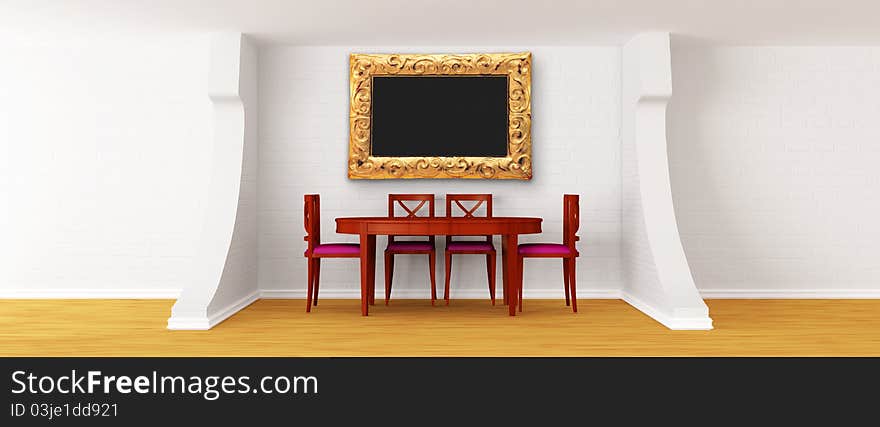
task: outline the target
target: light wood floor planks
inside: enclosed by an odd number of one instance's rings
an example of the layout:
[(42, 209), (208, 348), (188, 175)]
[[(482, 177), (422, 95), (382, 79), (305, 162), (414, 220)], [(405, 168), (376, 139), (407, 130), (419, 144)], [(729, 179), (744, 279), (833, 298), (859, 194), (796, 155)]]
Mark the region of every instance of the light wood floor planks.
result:
[(376, 305), (367, 319), (359, 315), (358, 300), (323, 300), (311, 314), (305, 314), (303, 300), (261, 300), (209, 331), (170, 331), (165, 328), (173, 300), (0, 300), (0, 356), (753, 356), (880, 356), (880, 300), (707, 300), (716, 329), (711, 331), (670, 331), (620, 300), (580, 300), (581, 313), (573, 315), (561, 301), (526, 300), (524, 315), (508, 318), (502, 305), (491, 307), (487, 301), (454, 301), (450, 307), (431, 307), (427, 301), (397, 300), (390, 306)]

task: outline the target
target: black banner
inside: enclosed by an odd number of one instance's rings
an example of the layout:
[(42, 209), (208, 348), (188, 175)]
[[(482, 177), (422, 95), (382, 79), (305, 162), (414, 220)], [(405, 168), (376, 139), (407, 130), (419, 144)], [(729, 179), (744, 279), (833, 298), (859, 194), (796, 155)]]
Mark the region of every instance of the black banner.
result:
[(709, 411), (728, 420), (740, 418), (746, 422), (759, 414), (780, 414), (787, 420), (831, 415), (833, 420), (854, 419), (875, 423), (880, 359), (567, 358), (0, 358), (6, 399), (1, 426), (55, 425), (127, 425), (133, 422), (170, 426), (191, 422), (231, 425), (235, 423), (292, 424), (314, 421), (326, 426), (352, 420), (375, 424), (417, 424), (430, 420), (476, 421), (541, 420), (541, 426), (569, 420), (585, 425), (601, 419), (663, 421), (663, 426), (679, 417), (692, 418)]

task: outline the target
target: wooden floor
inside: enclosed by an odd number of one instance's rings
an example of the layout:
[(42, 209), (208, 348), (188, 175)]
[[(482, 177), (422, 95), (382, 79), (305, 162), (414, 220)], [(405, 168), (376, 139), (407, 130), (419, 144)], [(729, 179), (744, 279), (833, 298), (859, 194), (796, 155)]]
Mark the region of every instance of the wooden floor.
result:
[(170, 331), (165, 328), (173, 300), (0, 300), (0, 356), (521, 356), (880, 356), (880, 300), (707, 300), (715, 327), (713, 331), (670, 331), (620, 300), (580, 300), (580, 314), (572, 314), (562, 302), (527, 300), (524, 315), (508, 318), (502, 305), (491, 307), (487, 301), (454, 301), (450, 307), (431, 307), (427, 301), (397, 300), (390, 306), (376, 305), (368, 318), (360, 317), (358, 300), (323, 300), (311, 314), (305, 314), (303, 300), (261, 300), (209, 331)]

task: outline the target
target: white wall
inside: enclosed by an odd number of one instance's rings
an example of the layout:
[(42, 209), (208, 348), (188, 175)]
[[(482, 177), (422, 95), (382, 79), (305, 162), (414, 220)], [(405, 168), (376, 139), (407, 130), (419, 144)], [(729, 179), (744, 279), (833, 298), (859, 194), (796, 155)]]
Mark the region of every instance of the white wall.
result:
[[(561, 241), (562, 193), (580, 193), (582, 218), (578, 282), (579, 291), (586, 295), (617, 295), (620, 287), (620, 174), (619, 143), (620, 53), (617, 47), (448, 47), (442, 51), (513, 51), (530, 50), (533, 54), (533, 155), (534, 177), (531, 182), (466, 180), (411, 180), (361, 181), (349, 180), (346, 175), (348, 147), (348, 54), (354, 52), (438, 52), (438, 48), (385, 48), (269, 46), (260, 51), (259, 280), (265, 296), (302, 296), (305, 289), (304, 235), (302, 213), (303, 193), (321, 194), (323, 241), (355, 241), (355, 236), (335, 235), (334, 217), (358, 215), (386, 215), (388, 192), (429, 192), (438, 195), (438, 214), (443, 215), (443, 194), (455, 192), (492, 192), (495, 197), (494, 214), (539, 216), (545, 218), (543, 235), (524, 237), (524, 241)], [(525, 295), (563, 297), (561, 264), (558, 260), (528, 260), (525, 269)], [(484, 257), (460, 256), (454, 259), (452, 281), (453, 296), (487, 297)], [(322, 268), (321, 295), (358, 296), (359, 284), (356, 260), (327, 260)], [(395, 263), (395, 295), (426, 296), (428, 290), (427, 257), (403, 256)], [(443, 257), (438, 257), (438, 288), (442, 289)], [(379, 261), (377, 276), (381, 290), (382, 266)], [(384, 248), (385, 239), (379, 238), (379, 249)]]
[[(257, 297), (258, 283), (257, 207), (258, 203), (258, 78), (258, 50), (252, 41), (238, 33), (221, 36), (224, 45), (230, 44), (227, 39), (238, 39), (239, 45), (237, 51), (239, 69), (237, 82), (241, 108), (239, 118), (243, 118), (243, 139), (236, 139), (242, 146), (230, 145), (241, 152), (240, 182), (235, 219), (225, 265), (219, 284), (208, 308), (209, 316), (230, 306), (236, 306), (252, 302)], [(225, 120), (231, 117), (217, 114), (214, 120)]]
[(684, 245), (697, 285), (708, 296), (880, 296), (880, 158), (880, 47), (835, 47), (712, 47), (676, 46), (673, 52), (674, 95), (670, 107), (669, 151), (675, 206)]
[(207, 44), (205, 37), (181, 34), (93, 35), (86, 37), (21, 38), (0, 41), (0, 143), (5, 157), (0, 182), (7, 204), (0, 294), (4, 296), (173, 296), (185, 285), (203, 217), (202, 204), (210, 164), (210, 106), (206, 94)]
[(661, 32), (638, 34), (622, 47), (622, 117), (621, 121), (622, 181), (622, 239), (621, 246), (623, 281), (623, 299), (671, 329), (712, 329), (712, 320), (708, 315), (708, 309), (700, 297), (690, 271), (680, 240), (672, 201), (667, 150), (667, 105), (673, 93), (672, 80), (670, 34)]
[(212, 105), (213, 145), (210, 184), (206, 190), (205, 213), (202, 223), (197, 255), (192, 264), (190, 281), (174, 305), (168, 323), (168, 329), (209, 329), (257, 299), (257, 229), (256, 225), (257, 191), (257, 145), (256, 112), (258, 89), (256, 78), (257, 51), (246, 36), (238, 32), (221, 32), (210, 35), (209, 97)]

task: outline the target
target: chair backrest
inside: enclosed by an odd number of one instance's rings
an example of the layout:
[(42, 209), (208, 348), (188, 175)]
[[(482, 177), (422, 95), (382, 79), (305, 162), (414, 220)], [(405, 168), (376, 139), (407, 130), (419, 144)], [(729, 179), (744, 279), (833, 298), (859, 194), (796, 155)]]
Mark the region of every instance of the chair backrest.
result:
[[(388, 217), (396, 217), (395, 212), (395, 206), (399, 204), (406, 213), (405, 217), (410, 218), (417, 217), (420, 210), (427, 204), (427, 217), (435, 217), (435, 199), (433, 194), (388, 194)], [(410, 207), (406, 202), (417, 202), (414, 207)]]
[(314, 247), (320, 244), (320, 197), (316, 194), (306, 194), (304, 197), (304, 225), (306, 233), (304, 240), (308, 242), (307, 255), (311, 254)]
[(577, 233), (579, 226), (579, 195), (571, 194), (564, 195), (563, 212), (563, 243), (572, 250), (575, 250), (575, 242), (579, 240)]
[[(485, 213), (484, 217), (492, 217), (492, 194), (446, 194), (446, 208), (445, 213), (446, 217), (453, 217), (455, 212), (461, 211), (464, 218), (478, 218), (475, 214), (482, 205), (485, 204)], [(475, 202), (469, 208), (460, 202)], [(452, 240), (452, 236), (446, 236), (446, 241), (448, 245)], [(492, 236), (486, 234), (486, 241), (491, 243)]]
[[(418, 213), (427, 206), (427, 217), (435, 217), (435, 198), (433, 194), (388, 194), (388, 216), (392, 218), (397, 217), (395, 214), (395, 206), (399, 205), (404, 210), (405, 215), (399, 217), (410, 218), (414, 218), (419, 217)], [(388, 235), (389, 242), (393, 242), (395, 236)], [(434, 242), (434, 237), (431, 235), (427, 241)], [(418, 202), (411, 205), (405, 202)]]

